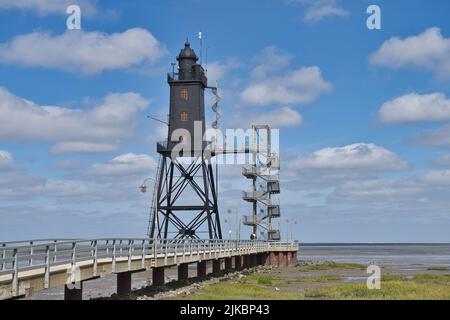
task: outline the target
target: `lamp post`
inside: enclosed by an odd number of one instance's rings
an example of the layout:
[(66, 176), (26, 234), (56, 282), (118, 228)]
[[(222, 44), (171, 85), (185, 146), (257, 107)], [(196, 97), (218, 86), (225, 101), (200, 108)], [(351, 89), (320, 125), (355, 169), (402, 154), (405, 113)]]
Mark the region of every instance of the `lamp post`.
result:
[[(231, 208), (233, 209), (228, 209), (227, 212), (230, 216), (233, 212), (234, 209), (235, 216), (236, 230), (235, 229), (236, 235), (236, 240), (239, 239), (240, 239), (240, 225), (241, 223), (239, 219), (238, 218), (238, 212), (237, 208)], [(231, 231), (231, 219), (230, 221), (230, 231)], [(230, 232), (230, 236), (231, 236), (231, 232)]]
[(289, 221), (291, 220), (287, 219), (286, 220), (286, 239), (288, 243), (289, 241)]
[(291, 241), (295, 241), (293, 239), (293, 233), (294, 225), (297, 225), (297, 219), (292, 219), (291, 224)]
[[(142, 183), (139, 188), (142, 193), (146, 193), (147, 191), (147, 187), (146, 182), (150, 180), (156, 182), (156, 179), (149, 177), (142, 182)], [(157, 233), (155, 232), (153, 236), (153, 241), (154, 251), (156, 247), (155, 245), (157, 240)], [(156, 253), (155, 251), (155, 255), (156, 257)]]
[(142, 193), (146, 193), (147, 191), (147, 187), (146, 183), (148, 180), (157, 181), (153, 178), (149, 177), (150, 178), (145, 179), (142, 183), (139, 188)]

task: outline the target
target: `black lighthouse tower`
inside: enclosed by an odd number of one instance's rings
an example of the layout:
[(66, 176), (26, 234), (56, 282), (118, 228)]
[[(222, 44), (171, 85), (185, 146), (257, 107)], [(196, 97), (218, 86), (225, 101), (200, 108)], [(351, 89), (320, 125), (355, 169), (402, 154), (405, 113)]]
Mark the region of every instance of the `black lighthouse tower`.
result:
[(216, 184), (211, 159), (215, 154), (207, 150), (207, 143), (203, 138), (205, 130), (205, 118), (204, 91), (208, 88), (206, 75), (202, 66), (197, 63), (198, 58), (187, 40), (178, 57), (178, 71), (168, 74), (168, 83), (170, 87), (170, 104), (168, 130), (168, 140), (157, 143), (157, 150), (160, 155), (157, 178), (151, 212), (149, 236), (158, 239), (222, 239), (217, 199)]

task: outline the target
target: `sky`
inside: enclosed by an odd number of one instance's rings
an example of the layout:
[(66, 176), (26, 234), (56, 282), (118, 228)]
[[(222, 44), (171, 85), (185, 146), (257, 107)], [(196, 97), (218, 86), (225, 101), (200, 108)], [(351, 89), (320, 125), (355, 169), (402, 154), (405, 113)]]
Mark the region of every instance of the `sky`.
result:
[[(165, 126), (146, 116), (164, 119), (168, 111), (168, 86), (165, 77), (187, 37), (198, 54), (200, 49), (197, 33), (202, 30), (204, 48), (208, 48), (208, 79), (211, 84), (218, 83), (221, 94), (221, 128), (246, 128), (255, 123), (267, 123), (280, 131), (282, 217), (279, 221), (283, 239), (295, 238), (303, 242), (450, 242), (450, 22), (448, 15), (450, 4), (447, 0), (348, 1), (340, 0), (157, 1), (77, 0), (0, 0), (0, 241), (38, 238), (105, 237), (142, 237), (146, 236), (151, 194), (141, 194), (138, 187), (145, 178), (154, 176), (157, 164), (156, 142), (164, 138)], [(251, 185), (240, 173), (240, 167), (219, 167), (219, 205), (225, 231), (235, 228), (228, 210), (243, 215), (250, 214), (251, 207), (240, 199), (242, 191)], [(76, 3), (81, 9), (81, 30), (68, 30), (66, 7)], [(381, 29), (369, 29), (367, 8), (375, 3), (381, 10)], [(241, 227), (242, 237), (246, 238), (251, 230)]]

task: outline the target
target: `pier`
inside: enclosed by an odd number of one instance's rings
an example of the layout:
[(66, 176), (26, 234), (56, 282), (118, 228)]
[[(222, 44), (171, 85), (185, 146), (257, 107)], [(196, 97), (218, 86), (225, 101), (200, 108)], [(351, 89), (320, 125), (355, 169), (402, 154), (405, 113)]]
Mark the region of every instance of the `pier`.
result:
[(261, 265), (268, 265), (277, 267), (294, 265), (297, 260), (298, 242), (249, 241), (231, 240), (155, 240), (143, 238), (139, 239), (80, 239), (72, 240), (62, 239), (32, 240), (20, 242), (12, 242), (0, 243), (0, 300), (28, 297), (39, 291), (65, 285), (64, 296), (65, 300), (82, 300), (83, 282), (105, 277), (110, 274), (117, 274), (117, 294), (125, 295), (131, 292), (132, 274), (152, 270), (152, 285), (156, 287), (165, 285), (165, 268), (178, 266), (178, 280), (188, 280), (188, 264), (196, 264), (197, 276), (201, 278), (207, 275), (207, 263), (212, 263), (212, 275)]

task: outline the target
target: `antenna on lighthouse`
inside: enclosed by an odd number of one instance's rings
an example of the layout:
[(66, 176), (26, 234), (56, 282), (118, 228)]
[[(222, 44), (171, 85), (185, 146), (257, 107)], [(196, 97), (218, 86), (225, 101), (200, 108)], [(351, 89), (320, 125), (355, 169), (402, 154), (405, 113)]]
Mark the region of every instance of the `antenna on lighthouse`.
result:
[(202, 65), (203, 59), (203, 44), (202, 37), (203, 39), (202, 31), (200, 31), (199, 33), (198, 31), (198, 36), (200, 43), (200, 65)]

